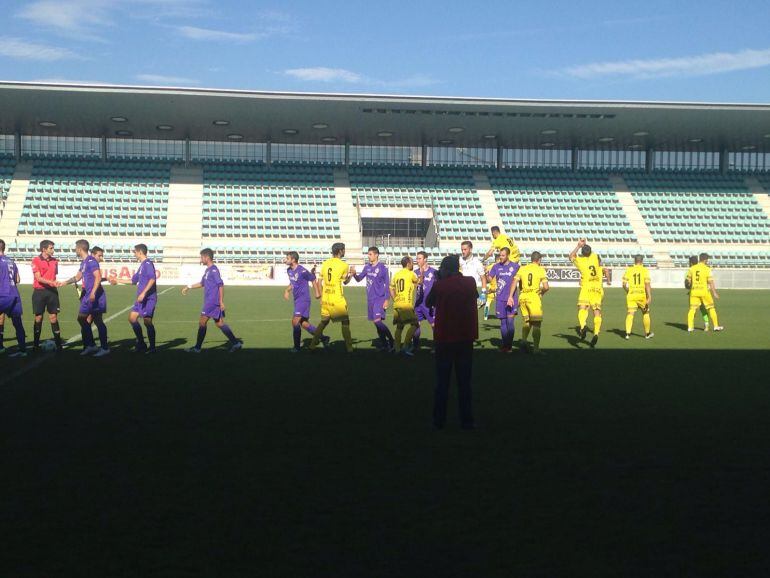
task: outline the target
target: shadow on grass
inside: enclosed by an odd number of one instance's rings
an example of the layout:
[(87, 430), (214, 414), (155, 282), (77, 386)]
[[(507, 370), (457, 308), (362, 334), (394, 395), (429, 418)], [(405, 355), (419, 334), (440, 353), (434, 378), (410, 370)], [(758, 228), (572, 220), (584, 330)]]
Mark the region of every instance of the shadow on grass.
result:
[(687, 324), (674, 322), (665, 322), (666, 326), (681, 330), (687, 332), (688, 328)]

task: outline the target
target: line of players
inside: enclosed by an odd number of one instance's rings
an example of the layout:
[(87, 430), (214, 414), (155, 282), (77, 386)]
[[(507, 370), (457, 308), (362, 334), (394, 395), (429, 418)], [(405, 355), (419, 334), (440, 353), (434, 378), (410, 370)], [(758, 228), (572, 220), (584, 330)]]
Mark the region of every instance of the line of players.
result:
[[(320, 278), (299, 264), (299, 253), (288, 252), (285, 259), (289, 281), (283, 297), (294, 296), (294, 312), (292, 317), (294, 352), (299, 351), (302, 327), (314, 336), (309, 349), (330, 343), (324, 332), (330, 321), (340, 321), (347, 350), (353, 350), (348, 310), (342, 287), (352, 280), (366, 280), (368, 319), (374, 323), (380, 349), (412, 356), (419, 347), (422, 322), (435, 323), (429, 295), (439, 273), (428, 264), (428, 254), (422, 250), (416, 256), (417, 274), (411, 256), (401, 260), (402, 269), (391, 278), (386, 265), (379, 262), (379, 248), (369, 247), (368, 262), (360, 273), (344, 262), (345, 245), (337, 242), (332, 247), (332, 257), (322, 264)], [(471, 241), (461, 243), (461, 269), (463, 274), (475, 277), (482, 288), (478, 306), (487, 306), (486, 317), (492, 308), (500, 324), (503, 352), (512, 351), (515, 317), (520, 313), (524, 323), (520, 348), (529, 352), (528, 339), (531, 332), (533, 339), (532, 353), (539, 353), (543, 315), (542, 296), (550, 289), (539, 251), (532, 253), (529, 264), (520, 267), (520, 252), (512, 239), (501, 233), (499, 227), (491, 227), (492, 245), (482, 259), (475, 258)], [(54, 243), (45, 239), (40, 245), (41, 254), (32, 261), (33, 281), (34, 349), (39, 347), (43, 313), (48, 311), (56, 350), (62, 349), (58, 315), (60, 307), (57, 288), (81, 282), (78, 318), (84, 348), (82, 354), (100, 357), (109, 354), (107, 330), (103, 317), (107, 310), (100, 265), (104, 251), (83, 240), (76, 241), (75, 250), (81, 261), (78, 273), (65, 281), (57, 281), (58, 261), (53, 257)], [(156, 352), (156, 336), (153, 321), (158, 296), (154, 263), (148, 258), (146, 244), (137, 244), (133, 252), (140, 266), (130, 281), (109, 277), (106, 281), (113, 285), (127, 283), (137, 285), (136, 299), (130, 311), (128, 320), (136, 336), (135, 352)], [(598, 257), (583, 238), (568, 256), (581, 275), (576, 332), (582, 339), (586, 339), (588, 318), (593, 312), (593, 336), (589, 345), (596, 347), (602, 324), (603, 282), (610, 280)], [(212, 319), (228, 339), (230, 352), (238, 351), (243, 345), (225, 322), (224, 285), (210, 248), (200, 251), (200, 262), (207, 268), (200, 282), (186, 286), (181, 293), (197, 288), (204, 288), (204, 301), (195, 345), (185, 351), (200, 353), (208, 323)], [(719, 298), (708, 263), (709, 256), (705, 253), (691, 259), (685, 285), (689, 291), (688, 331), (693, 332), (695, 314), (700, 307), (706, 331), (710, 317), (715, 331), (722, 331), (713, 301)], [(18, 288), (19, 272), (13, 260), (5, 256), (5, 243), (0, 239), (0, 353), (4, 352), (3, 341), (4, 316), (10, 317), (17, 333), (18, 349), (12, 356), (26, 356), (26, 335), (21, 321), (22, 309)], [(640, 254), (623, 275), (623, 287), (627, 295), (626, 340), (630, 338), (635, 311), (641, 310), (646, 339), (652, 338), (650, 311), (652, 296), (649, 272)], [(310, 285), (316, 298), (321, 300), (321, 321), (317, 327), (310, 324)], [(394, 308), (395, 339), (385, 322), (387, 309), (392, 299)], [(496, 252), (499, 257), (487, 268), (482, 264)], [(91, 325), (97, 326), (100, 345), (96, 346)], [(144, 323), (149, 344), (145, 343), (140, 318)]]
[[(148, 247), (138, 243), (134, 248), (134, 256), (140, 264), (130, 281), (119, 279), (113, 275), (104, 280), (101, 270), (104, 252), (99, 246), (91, 247), (87, 240), (76, 240), (75, 251), (81, 261), (77, 273), (65, 281), (57, 280), (58, 261), (54, 256), (55, 244), (51, 241), (45, 240), (40, 243), (40, 255), (32, 260), (33, 284), (32, 304), (35, 322), (33, 348), (39, 349), (43, 314), (48, 313), (54, 338), (54, 349), (60, 351), (63, 347), (58, 317), (60, 311), (59, 288), (75, 284), (79, 297), (78, 323), (80, 327), (83, 346), (82, 355), (105, 356), (110, 354), (107, 327), (103, 317), (107, 310), (107, 296), (102, 283), (137, 285), (136, 297), (127, 317), (136, 337), (135, 353), (156, 353), (156, 333), (153, 321), (158, 301), (155, 265), (148, 257)], [(206, 335), (208, 321), (212, 319), (229, 341), (229, 351), (234, 352), (242, 348), (242, 341), (236, 337), (225, 321), (224, 284), (210, 248), (200, 251), (200, 262), (206, 269), (200, 282), (182, 288), (182, 295), (192, 289), (203, 288), (204, 296), (195, 346), (185, 350), (191, 353), (199, 353)], [(3, 341), (4, 317), (10, 317), (16, 331), (18, 347), (9, 357), (23, 357), (27, 356), (26, 335), (22, 320), (23, 309), (18, 288), (20, 277), (16, 263), (5, 255), (5, 242), (0, 239), (0, 353), (5, 352)], [(95, 342), (92, 326), (96, 326), (100, 345)], [(140, 320), (142, 320), (147, 334), (146, 343)]]

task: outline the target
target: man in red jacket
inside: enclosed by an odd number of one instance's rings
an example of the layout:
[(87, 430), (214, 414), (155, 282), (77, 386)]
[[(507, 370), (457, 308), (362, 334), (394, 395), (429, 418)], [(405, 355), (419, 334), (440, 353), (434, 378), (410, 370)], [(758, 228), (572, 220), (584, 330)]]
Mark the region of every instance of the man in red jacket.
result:
[(435, 321), (434, 334), (436, 369), (436, 386), (434, 394), (433, 424), (436, 429), (445, 427), (450, 380), (453, 367), (458, 380), (460, 417), (462, 429), (474, 429), (472, 409), (472, 392), (471, 385), (473, 346), (478, 337), (477, 289), (473, 278), (463, 276), (460, 272), (459, 256), (451, 255), (443, 259), (438, 274), (438, 280), (434, 285), (427, 301), (427, 307), (435, 307)]

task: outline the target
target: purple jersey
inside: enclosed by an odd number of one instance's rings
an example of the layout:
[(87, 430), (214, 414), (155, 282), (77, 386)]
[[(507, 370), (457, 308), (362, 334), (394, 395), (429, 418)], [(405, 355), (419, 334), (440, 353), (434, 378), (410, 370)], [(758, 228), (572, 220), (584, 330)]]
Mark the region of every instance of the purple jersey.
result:
[(0, 297), (18, 297), (19, 293), (16, 282), (18, 274), (18, 269), (14, 261), (10, 258), (0, 254)]
[(313, 282), (316, 278), (315, 274), (309, 271), (299, 264), (296, 268), (292, 269), (291, 267), (287, 269), (288, 278), (290, 282), (295, 303), (310, 301), (310, 296), (308, 283)]
[[(146, 259), (141, 262), (136, 272), (132, 277), (132, 283), (137, 285), (137, 296), (143, 292), (149, 282), (156, 279), (156, 271), (153, 263), (150, 259)], [(146, 300), (157, 295), (156, 284), (153, 285), (146, 294)]]
[[(508, 300), (511, 284), (519, 268), (519, 263), (509, 261), (505, 264), (499, 263), (495, 263), (488, 273), (489, 277), (496, 277), (496, 301), (499, 303), (504, 303)], [(514, 304), (518, 299), (518, 294), (514, 290)]]
[(385, 264), (379, 262), (373, 265), (369, 263), (363, 266), (362, 272), (355, 275), (356, 282), (366, 277), (366, 282), (367, 300), (372, 303), (384, 302), (389, 296), (389, 285), (390, 281), (388, 269)]
[(207, 268), (201, 280), (204, 292), (204, 309), (213, 308), (218, 308), (220, 303), (219, 292), (219, 287), (222, 287), (224, 284), (217, 266), (213, 264)]
[(431, 291), (434, 283), (435, 283), (437, 275), (437, 271), (434, 267), (429, 267), (423, 272), (417, 272), (418, 277), (423, 276), (423, 282), (417, 286), (417, 294), (415, 306), (418, 306), (424, 303)]
[[(94, 273), (100, 269), (99, 263), (93, 255), (88, 255), (80, 264), (79, 272), (83, 275), (81, 280), (83, 289), (83, 296), (89, 296), (94, 287), (95, 283)], [(102, 287), (98, 287), (96, 292), (99, 293)]]

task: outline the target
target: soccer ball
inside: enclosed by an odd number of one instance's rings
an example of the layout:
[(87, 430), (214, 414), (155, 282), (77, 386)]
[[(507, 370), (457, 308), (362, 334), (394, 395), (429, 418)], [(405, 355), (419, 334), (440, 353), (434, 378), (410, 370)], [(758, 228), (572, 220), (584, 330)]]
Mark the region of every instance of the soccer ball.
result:
[(41, 345), (41, 350), (46, 352), (50, 352), (55, 350), (56, 348), (55, 342), (51, 340), (45, 340)]

